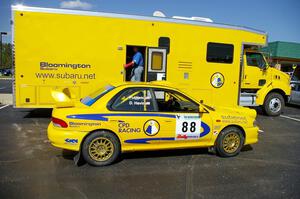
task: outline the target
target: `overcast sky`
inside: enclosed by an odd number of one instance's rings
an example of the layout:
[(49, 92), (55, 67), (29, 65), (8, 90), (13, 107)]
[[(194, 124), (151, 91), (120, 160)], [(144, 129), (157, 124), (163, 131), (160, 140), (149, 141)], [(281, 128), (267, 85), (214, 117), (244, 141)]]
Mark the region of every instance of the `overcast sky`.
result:
[(0, 31), (5, 31), (9, 33), (8, 36), (3, 37), (5, 42), (11, 42), (10, 16), (11, 17), (10, 5), (15, 4), (22, 4), (28, 6), (73, 9), (111, 12), (151, 16), (155, 10), (159, 10), (163, 12), (169, 17), (176, 15), (183, 16), (199, 16), (211, 18), (214, 22), (246, 26), (266, 31), (269, 35), (269, 41), (288, 41), (300, 43), (300, 0), (252, 0), (250, 1), (236, 0), (152, 0), (0, 0)]

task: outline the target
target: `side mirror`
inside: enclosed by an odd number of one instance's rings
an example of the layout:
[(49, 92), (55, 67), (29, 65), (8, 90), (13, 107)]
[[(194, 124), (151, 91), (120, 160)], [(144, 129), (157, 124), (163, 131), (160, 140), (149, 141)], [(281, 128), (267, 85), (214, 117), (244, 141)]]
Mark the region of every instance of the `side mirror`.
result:
[(206, 112), (203, 106), (203, 105), (200, 104), (199, 107), (199, 113), (202, 113)]
[(261, 68), (262, 71), (266, 71), (268, 67), (268, 65), (266, 64), (262, 67)]

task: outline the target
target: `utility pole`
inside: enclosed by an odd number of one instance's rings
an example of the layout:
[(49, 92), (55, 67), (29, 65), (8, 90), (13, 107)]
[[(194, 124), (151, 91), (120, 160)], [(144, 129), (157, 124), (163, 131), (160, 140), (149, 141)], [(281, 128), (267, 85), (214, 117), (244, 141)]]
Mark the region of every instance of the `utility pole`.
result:
[(7, 35), (7, 32), (1, 32), (0, 37), (0, 68), (2, 68), (2, 63), (3, 65), (2, 58), (3, 57), (2, 54), (3, 56), (2, 49), (2, 35)]

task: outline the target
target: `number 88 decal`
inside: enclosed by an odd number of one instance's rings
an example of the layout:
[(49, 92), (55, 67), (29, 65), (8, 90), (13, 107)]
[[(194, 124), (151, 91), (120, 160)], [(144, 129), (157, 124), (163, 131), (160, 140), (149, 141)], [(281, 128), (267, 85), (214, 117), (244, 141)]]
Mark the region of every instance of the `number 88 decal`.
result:
[(183, 122), (182, 125), (182, 132), (184, 133), (188, 132), (188, 130), (193, 133), (194, 132), (196, 131), (196, 122), (192, 122), (191, 121), (190, 126), (188, 122)]

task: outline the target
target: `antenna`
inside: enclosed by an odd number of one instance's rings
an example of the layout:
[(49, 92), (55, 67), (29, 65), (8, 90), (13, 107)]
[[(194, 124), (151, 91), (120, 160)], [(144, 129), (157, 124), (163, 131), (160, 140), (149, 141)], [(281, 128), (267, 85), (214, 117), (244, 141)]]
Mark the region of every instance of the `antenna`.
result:
[(166, 16), (163, 12), (159, 11), (154, 11), (153, 14), (153, 16), (158, 17), (166, 17)]

